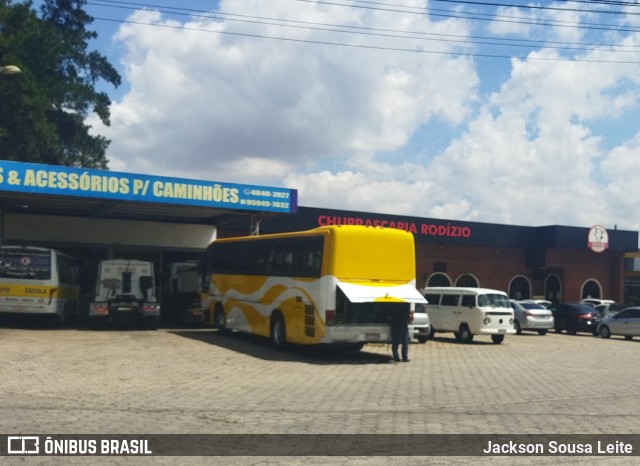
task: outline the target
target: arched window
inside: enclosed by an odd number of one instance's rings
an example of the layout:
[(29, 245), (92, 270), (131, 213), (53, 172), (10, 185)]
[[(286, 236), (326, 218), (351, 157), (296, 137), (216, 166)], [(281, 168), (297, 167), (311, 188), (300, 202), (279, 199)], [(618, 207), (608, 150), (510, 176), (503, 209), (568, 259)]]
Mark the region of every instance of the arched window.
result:
[(581, 299), (590, 298), (598, 299), (602, 298), (602, 293), (600, 284), (594, 279), (590, 279), (585, 282), (582, 287)]
[(438, 272), (431, 275), (428, 279), (426, 285), (428, 287), (451, 287), (451, 280), (446, 274)]
[(511, 281), (509, 285), (509, 290), (508, 294), (510, 299), (522, 300), (531, 298), (531, 286), (529, 281), (526, 277), (522, 276), (515, 276)]
[(560, 280), (558, 276), (554, 274), (551, 274), (546, 277), (545, 282), (545, 298), (553, 303), (557, 303), (561, 301), (561, 284)]
[(479, 287), (479, 283), (476, 277), (468, 273), (464, 273), (459, 276), (456, 280), (455, 287), (470, 287), (475, 288)]

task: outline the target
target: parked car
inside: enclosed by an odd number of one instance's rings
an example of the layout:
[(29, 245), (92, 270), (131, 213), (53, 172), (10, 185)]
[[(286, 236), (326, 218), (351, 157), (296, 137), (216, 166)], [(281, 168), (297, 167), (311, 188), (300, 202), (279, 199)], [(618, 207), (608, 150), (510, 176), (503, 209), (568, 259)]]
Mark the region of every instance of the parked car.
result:
[(624, 304), (614, 303), (608, 303), (606, 304), (595, 305), (595, 309), (604, 317), (615, 314), (624, 309), (630, 306)]
[(605, 304), (611, 304), (615, 303), (615, 301), (607, 299), (591, 298), (586, 298), (581, 301), (584, 304), (591, 305), (591, 307), (594, 307), (598, 305)]
[(524, 302), (531, 302), (542, 306), (543, 308), (548, 309), (554, 304), (550, 301), (542, 299), (525, 299)]
[(498, 290), (472, 287), (427, 287), (422, 290), (427, 303), (425, 305), (431, 325), (431, 337), (436, 332), (453, 332), (456, 340), (466, 343), (471, 343), (475, 335), (489, 335), (495, 344), (501, 344), (507, 334), (515, 334), (513, 315), (513, 311), (510, 306), (507, 294), (503, 291)]
[(597, 324), (601, 317), (599, 313), (594, 308), (579, 302), (571, 302), (569, 303), (560, 303), (553, 306), (549, 309), (553, 312), (554, 320), (554, 329), (558, 334), (565, 330), (569, 334), (573, 335), (579, 332), (586, 332), (597, 336)]
[(554, 320), (553, 313), (541, 305), (531, 301), (526, 300), (524, 301), (510, 300), (510, 304), (514, 312), (514, 327), (517, 334), (521, 334), (523, 330), (529, 330), (536, 331), (541, 335), (545, 335), (549, 329), (554, 328)]
[(416, 339), (420, 343), (426, 343), (429, 337), (430, 331), (430, 323), (428, 314), (426, 313), (424, 305), (420, 304), (417, 304), (413, 315), (413, 320), (409, 326), (409, 333), (410, 339)]
[(614, 314), (605, 317), (598, 323), (598, 334), (603, 338), (608, 338), (612, 335), (622, 335), (629, 340), (636, 336), (640, 336), (640, 307), (628, 307)]

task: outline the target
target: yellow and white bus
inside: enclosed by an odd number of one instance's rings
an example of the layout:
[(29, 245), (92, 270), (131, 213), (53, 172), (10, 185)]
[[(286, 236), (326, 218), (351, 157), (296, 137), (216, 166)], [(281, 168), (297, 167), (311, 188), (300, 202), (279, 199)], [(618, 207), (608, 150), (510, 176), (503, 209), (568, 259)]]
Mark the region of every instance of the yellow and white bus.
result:
[(53, 249), (27, 246), (1, 246), (0, 251), (0, 313), (56, 315), (59, 322), (63, 322), (69, 317), (78, 313), (79, 305), (79, 288), (78, 269), (75, 261), (72, 257)]
[(202, 291), (206, 320), (223, 332), (234, 330), (269, 337), (275, 347), (282, 348), (288, 343), (305, 345), (322, 344), (338, 344), (360, 349), (368, 342), (390, 342), (390, 321), (392, 313), (426, 302), (415, 286), (415, 248), (413, 234), (402, 230), (377, 227), (333, 225), (300, 232), (218, 239), (210, 245), (206, 253)]

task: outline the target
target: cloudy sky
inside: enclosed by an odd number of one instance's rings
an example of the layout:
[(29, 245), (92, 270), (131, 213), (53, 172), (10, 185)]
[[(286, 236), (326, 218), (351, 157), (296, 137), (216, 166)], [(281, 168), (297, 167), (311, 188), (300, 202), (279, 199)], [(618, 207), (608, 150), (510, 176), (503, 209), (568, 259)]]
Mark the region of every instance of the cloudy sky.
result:
[(106, 88), (113, 101), (110, 128), (91, 120), (94, 131), (112, 140), (107, 154), (111, 170), (298, 189), (300, 205), (437, 218), (536, 226), (555, 224), (640, 230), (640, 176), (640, 87), (640, 5), (626, 7), (595, 1), (562, 2), (391, 0), (368, 1), (258, 0), (148, 0), (143, 3), (89, 0), (87, 7), (100, 38), (93, 45), (120, 70), (124, 83), (118, 90)]

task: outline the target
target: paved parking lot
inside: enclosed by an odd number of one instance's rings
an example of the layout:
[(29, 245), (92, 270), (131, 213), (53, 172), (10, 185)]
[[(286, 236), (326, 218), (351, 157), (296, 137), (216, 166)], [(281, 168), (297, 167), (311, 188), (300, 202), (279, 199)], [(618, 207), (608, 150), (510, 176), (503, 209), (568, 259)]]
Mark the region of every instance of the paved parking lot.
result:
[[(361, 353), (343, 354), (316, 348), (298, 348), (284, 352), (272, 350), (266, 340), (238, 334), (223, 336), (210, 329), (161, 329), (157, 331), (117, 330), (55, 329), (5, 325), (0, 327), (0, 394), (0, 433), (102, 434), (133, 433), (324, 434), (348, 433), (387, 434), (572, 434), (640, 434), (638, 391), (640, 384), (640, 340), (602, 339), (588, 335), (528, 334), (508, 336), (502, 345), (493, 345), (488, 337), (477, 337), (472, 344), (461, 344), (444, 335), (425, 344), (411, 344), (410, 363), (386, 363), (390, 353), (389, 345), (367, 345)], [(192, 458), (185, 458), (182, 464), (280, 464), (278, 457), (247, 462), (247, 458)], [(390, 459), (398, 464), (459, 464), (461, 459), (441, 457)], [(61, 464), (60, 458), (10, 458), (17, 463)], [(348, 464), (389, 464), (382, 458), (341, 458)], [(326, 458), (286, 458), (287, 464), (326, 464)], [(145, 464), (174, 464), (175, 460), (159, 457), (135, 459)], [(539, 464), (557, 464), (558, 457), (517, 459)], [(123, 464), (127, 458), (91, 458), (97, 464)], [(602, 463), (605, 458), (573, 458), (564, 461)], [(67, 458), (64, 463), (87, 464), (87, 458)], [(631, 458), (607, 458), (613, 464), (626, 464)], [(484, 459), (512, 464), (515, 458)]]

